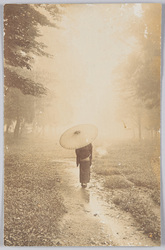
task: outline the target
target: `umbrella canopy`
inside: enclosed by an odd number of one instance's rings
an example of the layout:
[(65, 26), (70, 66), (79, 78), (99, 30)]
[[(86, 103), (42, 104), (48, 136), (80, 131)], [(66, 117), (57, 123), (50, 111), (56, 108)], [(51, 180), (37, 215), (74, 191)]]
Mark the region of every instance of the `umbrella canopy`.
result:
[(62, 135), (60, 139), (60, 142), (61, 146), (67, 149), (77, 149), (85, 146), (91, 143), (96, 138), (98, 133), (98, 129), (94, 125), (90, 124), (82, 124), (73, 127), (65, 131)]

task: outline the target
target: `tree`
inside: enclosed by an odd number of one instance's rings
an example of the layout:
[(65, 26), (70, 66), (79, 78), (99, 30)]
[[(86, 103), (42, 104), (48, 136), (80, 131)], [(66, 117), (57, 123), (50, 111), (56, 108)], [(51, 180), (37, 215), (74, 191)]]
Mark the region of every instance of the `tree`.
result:
[(26, 95), (26, 97), (19, 89), (15, 88), (9, 88), (8, 92), (7, 94), (8, 98), (6, 98), (4, 103), (5, 113), (5, 122), (7, 125), (6, 133), (7, 132), (8, 134), (8, 129), (10, 125), (14, 122), (15, 122), (14, 137), (17, 139), (21, 131), (21, 125), (24, 125), (25, 121), (29, 123), (33, 121), (35, 112), (34, 107), (35, 97), (30, 95)]
[[(29, 79), (26, 79), (18, 74), (18, 67), (23, 68), (30, 70), (32, 69), (32, 62), (34, 59), (34, 55), (45, 56), (51, 56), (45, 52), (46, 45), (36, 40), (41, 35), (39, 29), (40, 26), (56, 27), (55, 22), (50, 20), (43, 14), (40, 11), (42, 5), (22, 4), (6, 4), (4, 8), (4, 48), (5, 70), (5, 86), (10, 87), (16, 87), (20, 89), (24, 94), (41, 95), (46, 94), (46, 90), (45, 87)], [(49, 8), (44, 5), (43, 8), (53, 15), (59, 15), (59, 11), (57, 7), (49, 6)]]
[(6, 95), (10, 87), (15, 88), (17, 88), (21, 90), (24, 95), (29, 95), (38, 96), (43, 95), (47, 93), (47, 89), (42, 84), (38, 83), (37, 83), (31, 79), (27, 78), (24, 77), (20, 75), (14, 71), (11, 70), (6, 67), (5, 69), (4, 67), (4, 75), (5, 91)]
[[(20, 127), (22, 121), (31, 121), (34, 117), (34, 97), (39, 97), (47, 94), (48, 92), (47, 88), (34, 80), (32, 74), (33, 74), (32, 67), (35, 56), (51, 56), (46, 51), (46, 45), (36, 40), (41, 36), (40, 29), (41, 26), (56, 27), (56, 22), (60, 15), (60, 11), (57, 5), (23, 4), (6, 4), (4, 8), (4, 70), (5, 104), (5, 121), (8, 127), (12, 121), (16, 122), (14, 134), (16, 138), (19, 135)], [(31, 77), (27, 72), (28, 70), (32, 72)]]
[[(161, 28), (161, 5), (150, 4), (148, 5), (142, 4), (142, 11), (140, 17), (136, 17), (137, 21), (134, 24), (130, 31), (137, 41), (137, 45), (130, 55), (128, 55), (124, 63), (121, 64), (118, 68), (122, 69), (119, 80), (121, 84), (120, 83), (119, 87), (122, 91), (121, 95), (127, 97), (128, 100), (131, 100), (133, 105), (130, 105), (130, 111), (134, 106), (134, 110), (137, 116), (138, 125), (139, 129), (139, 140), (141, 137), (142, 120), (144, 120), (142, 116), (144, 112), (148, 117), (148, 119), (146, 115), (144, 119), (151, 123), (149, 127), (153, 129), (157, 129), (160, 124), (160, 60), (161, 60), (160, 56)], [(155, 117), (155, 119), (150, 119), (149, 117)], [(127, 111), (129, 114), (129, 107)], [(156, 124), (154, 120), (157, 120)], [(142, 122), (145, 124), (145, 121)]]

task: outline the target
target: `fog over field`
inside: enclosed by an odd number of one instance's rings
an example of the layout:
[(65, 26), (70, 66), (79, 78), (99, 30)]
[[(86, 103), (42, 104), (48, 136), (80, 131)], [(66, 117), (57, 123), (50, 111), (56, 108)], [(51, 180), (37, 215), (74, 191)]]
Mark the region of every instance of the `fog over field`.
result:
[[(59, 137), (62, 131), (74, 125), (85, 123), (91, 123), (96, 125), (99, 130), (99, 139), (109, 138), (110, 140), (128, 138), (148, 137), (159, 132), (160, 68), (160, 17), (159, 4), (156, 9), (153, 5), (137, 4), (121, 5), (79, 4), (77, 5), (65, 5), (60, 7), (62, 14), (57, 23), (58, 28), (48, 27), (39, 27), (42, 36), (36, 39), (47, 46), (46, 51), (51, 54), (51, 58), (34, 56), (32, 71), (29, 73), (34, 80), (43, 84), (48, 90), (48, 95), (35, 102), (39, 103), (35, 112), (36, 123), (41, 127), (45, 126), (45, 135), (50, 136), (54, 133), (54, 137)], [(149, 12), (153, 12), (152, 21), (149, 16)], [(29, 113), (34, 111), (29, 109)], [(23, 71), (22, 74), (27, 73)], [(41, 12), (45, 13), (42, 9)]]

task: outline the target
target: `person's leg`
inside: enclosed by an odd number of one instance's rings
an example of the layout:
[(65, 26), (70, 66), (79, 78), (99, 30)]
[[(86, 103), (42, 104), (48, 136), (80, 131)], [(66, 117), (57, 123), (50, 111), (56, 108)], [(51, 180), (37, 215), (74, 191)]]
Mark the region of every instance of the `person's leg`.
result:
[(80, 163), (80, 180), (81, 186), (85, 188), (86, 186), (87, 188), (87, 183), (89, 183), (90, 179), (90, 162), (84, 162), (86, 161)]
[(81, 185), (84, 189), (85, 188), (87, 187), (87, 183), (81, 183)]

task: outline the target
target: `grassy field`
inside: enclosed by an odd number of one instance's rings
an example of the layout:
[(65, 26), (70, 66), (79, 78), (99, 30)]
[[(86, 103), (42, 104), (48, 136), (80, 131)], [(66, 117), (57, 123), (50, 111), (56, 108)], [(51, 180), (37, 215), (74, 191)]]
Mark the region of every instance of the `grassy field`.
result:
[[(23, 139), (16, 143), (6, 140), (5, 155), (5, 163), (4, 214), (5, 218), (4, 233), (5, 246), (52, 246), (57, 244), (54, 241), (59, 230), (60, 221), (64, 214), (67, 213), (60, 191), (60, 179), (58, 166), (54, 159), (61, 159), (68, 158), (75, 159), (75, 152), (63, 150), (55, 142)], [(140, 231), (142, 231), (155, 241), (160, 242), (160, 163), (158, 143), (144, 142), (136, 143), (131, 142), (114, 144), (108, 147), (100, 148), (95, 147), (93, 163), (93, 171), (98, 181), (102, 182), (105, 194), (108, 202), (113, 202), (118, 208), (131, 214), (138, 226)]]
[(51, 160), (58, 156), (58, 152), (55, 148), (55, 145), (50, 145), (43, 141), (37, 143), (24, 140), (20, 141), (16, 144), (7, 144), (5, 151), (5, 164), (4, 197), (4, 244), (7, 246), (51, 246), (55, 245), (54, 239), (59, 232), (59, 228), (60, 220), (65, 213), (67, 212), (64, 206), (62, 198), (59, 191), (59, 180), (58, 169), (54, 162), (53, 164)]
[(147, 234), (151, 238), (156, 241), (160, 241), (160, 156), (159, 142), (147, 142), (144, 141), (140, 142), (130, 142), (118, 144), (104, 148), (104, 154), (99, 153), (99, 150), (96, 149), (93, 171), (103, 180), (103, 184), (107, 191), (107, 198), (122, 210), (129, 212), (138, 224), (140, 230)]

